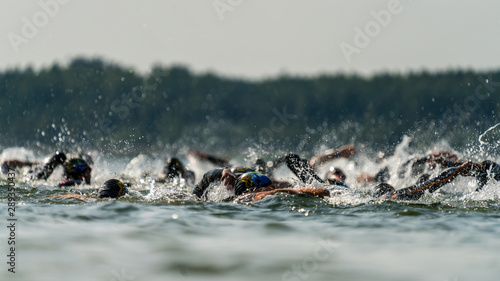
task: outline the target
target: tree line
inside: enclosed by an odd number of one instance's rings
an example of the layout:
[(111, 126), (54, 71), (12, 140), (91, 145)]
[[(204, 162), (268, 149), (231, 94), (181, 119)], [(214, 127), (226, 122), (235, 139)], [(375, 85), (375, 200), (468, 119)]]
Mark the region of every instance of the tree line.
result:
[(97, 59), (78, 58), (63, 66), (56, 64), (36, 71), (31, 68), (3, 70), (0, 74), (0, 116), (2, 123), (0, 134), (4, 145), (34, 143), (78, 146), (82, 143), (112, 149), (116, 146), (157, 147), (179, 144), (186, 144), (205, 149), (212, 147), (238, 149), (250, 145), (267, 145), (277, 143), (307, 148), (319, 141), (337, 143), (358, 142), (379, 146), (391, 145), (399, 141), (402, 135), (445, 137), (460, 146), (474, 136), (495, 124), (500, 106), (500, 71), (480, 72), (460, 70), (433, 73), (427, 72), (400, 74), (380, 74), (370, 77), (342, 74), (327, 74), (310, 77), (284, 75), (256, 81), (220, 76), (214, 73), (194, 73), (184, 66), (154, 66), (149, 73), (141, 74), (129, 68)]

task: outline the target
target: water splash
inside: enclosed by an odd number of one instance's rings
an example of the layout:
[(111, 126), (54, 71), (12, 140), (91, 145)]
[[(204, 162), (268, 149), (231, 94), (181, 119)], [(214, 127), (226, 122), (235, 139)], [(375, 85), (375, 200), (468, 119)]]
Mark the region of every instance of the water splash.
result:
[(500, 145), (500, 141), (497, 136), (493, 135), (492, 137), (492, 141), (483, 141), (483, 137), (484, 137), (491, 131), (500, 126), (500, 123), (497, 123), (497, 124), (493, 126), (488, 129), (482, 134), (480, 135), (478, 139), (479, 143), (479, 149), (482, 154), (490, 154), (495, 152), (496, 150)]
[(480, 144), (481, 145), (485, 145), (486, 143), (487, 142), (483, 142), (482, 139), (487, 133), (499, 126), (500, 126), (500, 123), (497, 123), (497, 124), (492, 127), (491, 127), (485, 131), (482, 135), (479, 136), (478, 140)]

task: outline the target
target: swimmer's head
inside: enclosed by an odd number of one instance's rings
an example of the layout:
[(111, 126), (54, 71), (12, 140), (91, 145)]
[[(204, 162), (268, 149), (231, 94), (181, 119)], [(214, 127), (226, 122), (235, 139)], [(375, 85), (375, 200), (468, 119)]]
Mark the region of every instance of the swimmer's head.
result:
[(326, 173), (325, 177), (326, 179), (325, 181), (331, 183), (337, 181), (345, 182), (346, 180), (346, 176), (344, 172), (340, 169), (336, 168), (332, 168), (330, 172)]
[(395, 191), (394, 187), (389, 184), (385, 183), (381, 183), (375, 187), (373, 192), (373, 196), (376, 197), (380, 197), (390, 192), (394, 192)]
[(116, 179), (112, 179), (105, 181), (101, 187), (99, 188), (98, 193), (99, 198), (117, 198), (123, 196), (128, 193), (128, 190), (122, 182)]
[(240, 195), (245, 192), (253, 190), (258, 188), (267, 186), (272, 184), (272, 182), (270, 178), (265, 175), (255, 172), (248, 172), (243, 174), (242, 174), (239, 179), (235, 186), (235, 195)]
[(66, 177), (73, 180), (85, 180), (87, 184), (90, 184), (90, 174), (92, 169), (90, 167), (83, 159), (77, 158), (73, 158), (68, 161), (64, 164), (64, 168)]

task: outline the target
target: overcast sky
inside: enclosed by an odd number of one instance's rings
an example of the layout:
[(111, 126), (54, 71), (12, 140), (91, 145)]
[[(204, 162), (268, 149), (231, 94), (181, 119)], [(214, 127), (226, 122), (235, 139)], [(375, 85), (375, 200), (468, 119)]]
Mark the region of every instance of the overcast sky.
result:
[(233, 76), (258, 78), (282, 73), (311, 75), (318, 73), (353, 72), (370, 74), (382, 71), (437, 70), (454, 68), (495, 69), (500, 67), (500, 0), (472, 1), (400, 0), (368, 1), (350, 0), (346, 1), (296, 0), (166, 0), (148, 1), (104, 0), (45, 0), (33, 1), (1, 0), (0, 5), (1, 33), (0, 50), (0, 69), (31, 65), (37, 67), (50, 65), (55, 62), (65, 63), (75, 56), (100, 57), (146, 72), (155, 62), (167, 65), (181, 62), (197, 72), (210, 70)]

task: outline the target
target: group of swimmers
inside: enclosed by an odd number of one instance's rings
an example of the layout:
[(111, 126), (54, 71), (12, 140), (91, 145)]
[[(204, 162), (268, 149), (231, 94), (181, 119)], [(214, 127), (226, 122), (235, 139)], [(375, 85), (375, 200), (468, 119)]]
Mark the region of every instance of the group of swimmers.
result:
[[(206, 200), (211, 186), (221, 186), (229, 191), (239, 202), (250, 202), (260, 200), (268, 196), (280, 193), (291, 194), (302, 194), (322, 198), (331, 196), (331, 187), (347, 189), (346, 176), (341, 169), (332, 169), (322, 178), (317, 174), (321, 166), (330, 161), (339, 158), (350, 158), (356, 154), (356, 148), (352, 145), (347, 145), (335, 150), (331, 150), (307, 160), (296, 154), (287, 154), (273, 161), (266, 162), (260, 159), (251, 166), (239, 166), (230, 168), (229, 159), (224, 158), (197, 151), (189, 152), (190, 156), (202, 161), (207, 161), (219, 167), (208, 171), (194, 187), (192, 193), (197, 200)], [(366, 174), (359, 175), (357, 179), (359, 183), (377, 183), (372, 193), (375, 198), (394, 200), (417, 200), (427, 191), (431, 193), (451, 182), (459, 176), (475, 177), (478, 181), (477, 192), (491, 179), (500, 180), (500, 165), (488, 160), (478, 163), (460, 160), (456, 154), (446, 151), (442, 151), (416, 159), (410, 159), (400, 167), (398, 175), (402, 177), (409, 166), (413, 176), (419, 176), (417, 182), (413, 185), (397, 190), (386, 181), (390, 179), (388, 166), (383, 168), (373, 176)], [(56, 168), (60, 165), (64, 168), (64, 179), (59, 185), (64, 187), (85, 184), (90, 184), (93, 161), (89, 154), (81, 154), (76, 157), (68, 159), (63, 152), (57, 151), (43, 166), (35, 162), (30, 162), (13, 159), (2, 162), (0, 166), (3, 171), (24, 167), (30, 167), (35, 178), (39, 180), (47, 180)], [(195, 174), (184, 166), (178, 158), (169, 158), (164, 168), (162, 177), (155, 180), (161, 183), (183, 178), (188, 184), (194, 184)], [(97, 192), (99, 198), (118, 198), (126, 195), (130, 186), (117, 179), (111, 179), (104, 182)], [(274, 176), (275, 170), (281, 165), (285, 165), (298, 179), (303, 184), (298, 184), (293, 181), (279, 179)], [(430, 171), (439, 168), (443, 169), (437, 176), (431, 177), (427, 174), (423, 173), (425, 164)], [(76, 197), (83, 200), (83, 196), (70, 194), (66, 197)]]

